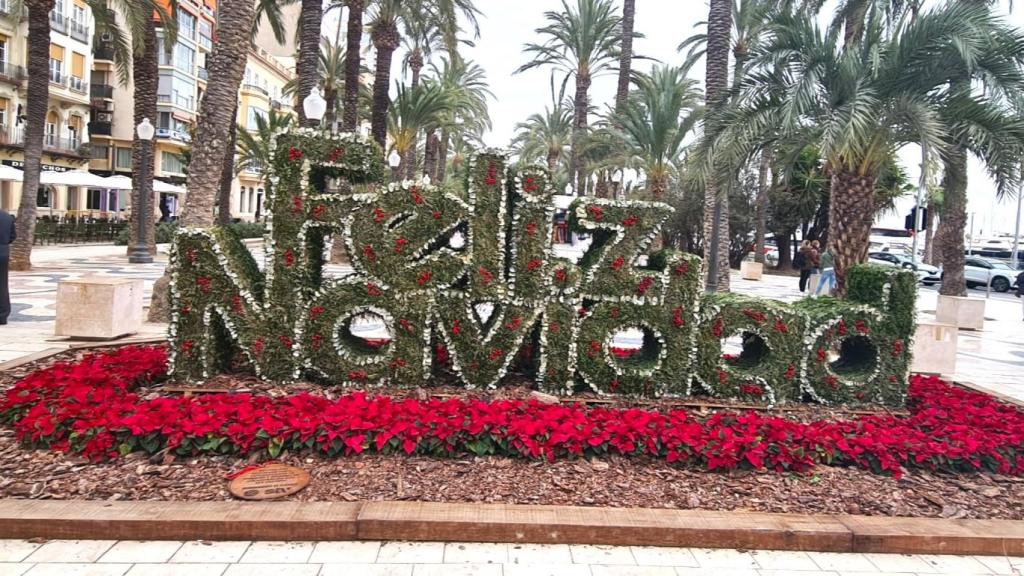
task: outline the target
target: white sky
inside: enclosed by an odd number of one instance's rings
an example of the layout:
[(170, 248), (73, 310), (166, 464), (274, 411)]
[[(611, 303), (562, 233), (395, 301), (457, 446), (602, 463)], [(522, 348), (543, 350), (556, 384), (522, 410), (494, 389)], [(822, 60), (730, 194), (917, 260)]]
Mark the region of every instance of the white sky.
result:
[[(474, 40), (475, 46), (462, 48), (464, 55), (480, 64), (487, 72), (487, 78), (496, 97), (489, 105), (494, 130), (484, 138), (489, 146), (507, 146), (513, 134), (515, 124), (535, 112), (541, 112), (551, 101), (549, 86), (550, 70), (540, 69), (514, 75), (515, 70), (528, 60), (521, 50), (524, 43), (536, 40), (535, 29), (545, 24), (543, 12), (562, 8), (560, 0), (476, 0), (476, 5), (484, 13), (480, 19), (480, 38)], [(646, 36), (634, 41), (634, 53), (655, 58), (663, 62), (680, 63), (683, 57), (676, 52), (676, 46), (693, 31), (694, 24), (707, 18), (707, 0), (636, 0), (635, 30)], [(995, 199), (995, 185), (987, 178), (979, 162), (972, 159), (969, 174), (969, 210), (975, 213), (975, 229), (978, 235), (1013, 231), (1017, 198)], [(591, 102), (602, 109), (614, 100), (615, 80), (614, 74), (594, 79), (590, 94)], [(920, 154), (918, 147), (909, 147), (901, 153), (902, 163), (913, 183), (918, 181)], [(883, 219), (879, 225), (901, 227), (904, 213), (914, 204), (912, 198), (902, 202), (900, 215)], [(1013, 12), (1008, 11), (1008, 0), (1001, 0), (1001, 8), (1015, 25), (1024, 27), (1024, 9), (1018, 6)], [(324, 24), (323, 34), (333, 36), (337, 17), (329, 17)], [(395, 56), (393, 71), (401, 73), (401, 49)], [(702, 80), (703, 64), (698, 64), (692, 71)], [(650, 62), (641, 61), (633, 64), (641, 69), (651, 66)], [(834, 0), (822, 12), (830, 16)]]

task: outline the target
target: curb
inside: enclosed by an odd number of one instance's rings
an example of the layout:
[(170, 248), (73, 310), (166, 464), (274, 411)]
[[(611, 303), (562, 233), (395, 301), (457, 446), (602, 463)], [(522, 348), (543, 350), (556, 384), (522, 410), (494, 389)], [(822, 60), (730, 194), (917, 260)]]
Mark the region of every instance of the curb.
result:
[(1024, 521), (1000, 520), (965, 520), (837, 515), (810, 515), (682, 510), (381, 501), (361, 502), (158, 502), (45, 501), (2, 499), (0, 503), (0, 538), (175, 540), (415, 540), (419, 541), (590, 544), (879, 553), (986, 555), (1010, 556), (1024, 555)]

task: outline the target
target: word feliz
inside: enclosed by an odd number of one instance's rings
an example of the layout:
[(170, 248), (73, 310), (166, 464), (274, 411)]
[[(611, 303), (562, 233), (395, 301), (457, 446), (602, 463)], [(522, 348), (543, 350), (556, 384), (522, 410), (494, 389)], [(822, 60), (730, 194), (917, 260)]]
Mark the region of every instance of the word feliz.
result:
[[(224, 367), (234, 349), (242, 351), (262, 378), (284, 381), (310, 375), (352, 385), (420, 386), (442, 361), (469, 387), (495, 387), (513, 367), (533, 374), (543, 390), (569, 393), (580, 380), (599, 393), (639, 395), (688, 394), (694, 381), (714, 396), (753, 396), (778, 403), (808, 394), (826, 401), (841, 387), (858, 390), (857, 401), (884, 401), (879, 382), (906, 390), (906, 366), (893, 378), (876, 370), (853, 380), (824, 367), (814, 372), (817, 348), (843, 342), (833, 328), (837, 320), (859, 328), (849, 336), (871, 337), (869, 327), (885, 324), (884, 309), (858, 304), (820, 322), (784, 305), (752, 299), (701, 300), (701, 262), (697, 257), (668, 250), (646, 253), (672, 208), (662, 203), (584, 198), (570, 206), (570, 227), (593, 236), (592, 246), (577, 263), (553, 257), (551, 244), (554, 210), (548, 173), (539, 167), (509, 169), (504, 153), (484, 150), (467, 161), (463, 195), (421, 182), (401, 182), (350, 195), (326, 194), (310, 183), (340, 176), (357, 185), (382, 179), (381, 150), (360, 135), (329, 136), (311, 131), (294, 131), (278, 137), (269, 183), (269, 216), (263, 272), (243, 244), (226, 229), (182, 230), (176, 237), (171, 260), (171, 374), (197, 381)], [(722, 358), (723, 318), (737, 306), (757, 311), (745, 316), (763, 321), (737, 328), (761, 338), (771, 360), (739, 363)], [(342, 234), (355, 274), (326, 281), (321, 274), (325, 237)], [(368, 316), (384, 324), (389, 337), (376, 341), (359, 338), (352, 328)], [(632, 329), (643, 335), (642, 349), (626, 356), (612, 346), (616, 334)], [(891, 342), (875, 343), (889, 351)], [(711, 363), (697, 357), (711, 354)]]

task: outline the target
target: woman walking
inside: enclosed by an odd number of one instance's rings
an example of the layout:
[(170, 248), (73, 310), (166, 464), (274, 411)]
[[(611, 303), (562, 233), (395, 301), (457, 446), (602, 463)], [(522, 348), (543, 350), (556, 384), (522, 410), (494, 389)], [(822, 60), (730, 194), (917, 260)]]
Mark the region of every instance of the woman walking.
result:
[(795, 265), (799, 268), (800, 272), (799, 289), (801, 293), (805, 292), (808, 287), (808, 281), (815, 267), (815, 265), (819, 257), (811, 242), (805, 239), (801, 244), (800, 250), (795, 260)]
[(834, 257), (830, 250), (827, 249), (822, 253), (820, 261), (821, 269), (821, 274), (815, 291), (815, 295), (819, 295), (823, 287), (827, 282), (828, 286), (827, 295), (831, 295), (835, 287), (836, 281), (834, 266)]

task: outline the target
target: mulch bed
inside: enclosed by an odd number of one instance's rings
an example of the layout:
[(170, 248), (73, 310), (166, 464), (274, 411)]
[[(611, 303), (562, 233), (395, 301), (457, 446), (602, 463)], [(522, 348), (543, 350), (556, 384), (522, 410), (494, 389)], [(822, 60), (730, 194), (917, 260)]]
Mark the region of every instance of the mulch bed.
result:
[[(909, 469), (900, 479), (855, 468), (819, 466), (802, 475), (740, 470), (719, 473), (648, 458), (615, 456), (547, 462), (498, 457), (465, 457), (457, 459), (367, 454), (337, 459), (287, 454), (279, 460), (311, 471), (311, 485), (290, 499), (306, 501), (408, 500), (443, 502), (475, 502), (756, 511), (770, 512), (849, 514), (960, 518), (1024, 519), (1024, 478), (981, 473), (951, 474)], [(224, 455), (190, 458), (134, 453), (114, 461), (91, 463), (79, 457), (40, 450), (26, 451), (7, 428), (0, 430), (0, 498), (119, 500), (230, 500), (227, 476), (270, 457), (264, 452), (245, 458)], [(59, 360), (76, 360), (83, 352), (72, 352), (0, 375), (0, 392), (25, 375)], [(252, 379), (239, 376), (214, 379), (208, 387), (258, 388), (269, 395), (279, 392)], [(787, 418), (821, 418), (831, 411), (819, 406), (808, 406), (787, 414)], [(510, 388), (491, 393), (507, 398), (529, 395), (525, 388)], [(456, 393), (455, 389), (400, 392), (409, 395)], [(327, 395), (341, 392), (327, 388)]]

